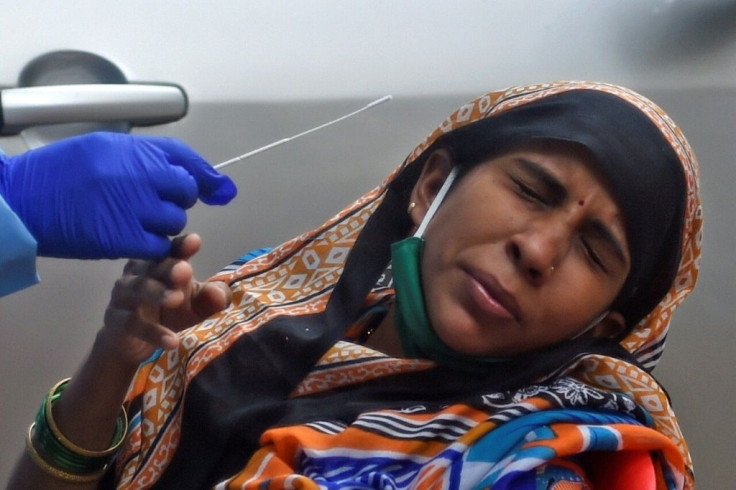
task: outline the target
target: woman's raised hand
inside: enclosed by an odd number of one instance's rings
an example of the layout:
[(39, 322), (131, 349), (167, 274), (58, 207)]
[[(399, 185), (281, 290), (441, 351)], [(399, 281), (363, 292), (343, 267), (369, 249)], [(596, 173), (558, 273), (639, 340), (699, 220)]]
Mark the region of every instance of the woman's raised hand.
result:
[(196, 233), (174, 239), (171, 256), (160, 261), (131, 260), (126, 264), (122, 277), (115, 283), (105, 315), (105, 324), (98, 337), (121, 361), (135, 366), (148, 358), (157, 348), (172, 349), (177, 347), (179, 341), (176, 332), (193, 325), (228, 306), (231, 298), (231, 291), (225, 283), (195, 281), (189, 259), (200, 250), (201, 239)]

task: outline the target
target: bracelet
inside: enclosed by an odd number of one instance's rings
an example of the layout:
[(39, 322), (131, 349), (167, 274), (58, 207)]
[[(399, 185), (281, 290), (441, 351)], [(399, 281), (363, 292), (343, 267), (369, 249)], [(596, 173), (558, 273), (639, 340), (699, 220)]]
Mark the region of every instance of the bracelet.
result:
[(90, 450), (79, 447), (63, 435), (59, 429), (53, 417), (53, 406), (60, 397), (68, 384), (69, 377), (56, 384), (49, 392), (41, 406), (34, 422), (29, 429), (26, 444), (29, 456), (42, 469), (53, 476), (69, 481), (82, 482), (91, 482), (101, 478), (115, 454), (125, 439), (128, 427), (128, 421), (127, 414), (124, 408), (117, 420), (115, 433), (111, 447), (101, 451)]
[(36, 465), (45, 472), (55, 478), (69, 482), (76, 483), (92, 483), (102, 478), (107, 470), (107, 464), (96, 473), (82, 475), (67, 472), (56, 467), (46, 462), (33, 445), (33, 434), (35, 425), (35, 421), (29, 428), (26, 438), (26, 449), (29, 456)]
[(54, 420), (52, 408), (54, 403), (61, 395), (69, 382), (70, 378), (67, 378), (56, 384), (50, 391), (44, 404), (46, 422), (53, 435), (65, 448), (78, 455), (90, 458), (98, 458), (110, 456), (116, 452), (123, 442), (128, 429), (128, 422), (127, 413), (123, 406), (116, 423), (116, 430), (111, 447), (101, 451), (94, 451), (85, 449), (78, 446), (71, 441), (62, 434)]

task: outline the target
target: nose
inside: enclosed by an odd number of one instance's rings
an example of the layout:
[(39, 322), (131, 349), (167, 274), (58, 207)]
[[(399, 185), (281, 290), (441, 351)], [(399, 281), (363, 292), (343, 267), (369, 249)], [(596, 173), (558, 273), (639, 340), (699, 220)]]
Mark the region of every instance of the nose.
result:
[(540, 285), (547, 281), (554, 273), (555, 269), (561, 264), (563, 259), (571, 248), (572, 238), (571, 226), (563, 219), (551, 217), (543, 219), (539, 219), (529, 224), (517, 233), (512, 235), (507, 245), (507, 252), (511, 259), (522, 275), (535, 285)]

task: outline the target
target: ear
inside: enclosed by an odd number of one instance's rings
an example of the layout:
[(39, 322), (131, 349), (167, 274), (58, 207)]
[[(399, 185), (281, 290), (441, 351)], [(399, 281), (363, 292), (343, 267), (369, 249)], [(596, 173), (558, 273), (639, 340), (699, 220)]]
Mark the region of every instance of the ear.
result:
[(415, 226), (419, 226), (426, 213), (452, 168), (452, 159), (448, 150), (444, 149), (437, 149), (427, 159), (419, 177), (410, 195), (410, 203), (416, 204), (410, 212), (411, 218)]
[(626, 326), (625, 318), (619, 313), (615, 311), (611, 311), (606, 314), (596, 325), (587, 332), (587, 336), (598, 338), (615, 338), (625, 330)]

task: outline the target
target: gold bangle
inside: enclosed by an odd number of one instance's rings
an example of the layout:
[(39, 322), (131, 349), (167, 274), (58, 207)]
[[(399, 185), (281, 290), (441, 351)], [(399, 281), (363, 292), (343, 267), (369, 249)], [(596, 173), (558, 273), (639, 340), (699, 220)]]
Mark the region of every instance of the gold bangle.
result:
[(107, 464), (99, 471), (95, 473), (87, 475), (80, 475), (61, 470), (47, 463), (38, 452), (33, 444), (32, 435), (35, 425), (35, 421), (29, 427), (26, 439), (26, 447), (27, 453), (31, 459), (41, 470), (55, 478), (69, 482), (76, 483), (91, 483), (100, 480), (104, 475), (107, 470)]
[(113, 445), (107, 449), (100, 451), (89, 450), (82, 448), (75, 444), (62, 434), (53, 417), (52, 406), (52, 399), (59, 387), (68, 382), (70, 378), (62, 380), (52, 387), (46, 400), (45, 409), (45, 417), (48, 426), (55, 438), (64, 446), (71, 451), (81, 456), (95, 458), (110, 456), (117, 451), (125, 439), (128, 429), (128, 423), (127, 412), (123, 406), (121, 415), (123, 422), (123, 428), (117, 441), (113, 441)]

